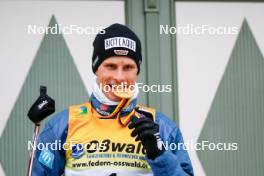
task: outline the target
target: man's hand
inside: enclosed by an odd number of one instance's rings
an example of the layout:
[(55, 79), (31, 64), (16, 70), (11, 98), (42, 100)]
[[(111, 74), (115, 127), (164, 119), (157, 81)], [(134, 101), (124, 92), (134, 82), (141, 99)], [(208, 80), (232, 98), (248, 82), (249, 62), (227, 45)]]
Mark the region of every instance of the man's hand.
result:
[(157, 157), (161, 155), (163, 153), (160, 136), (159, 129), (159, 125), (153, 121), (153, 117), (151, 113), (149, 112), (138, 109), (135, 110), (140, 114), (140, 118), (139, 118), (135, 116), (132, 117), (131, 122), (128, 126), (129, 129), (134, 129), (131, 134), (132, 137), (136, 137), (136, 141), (141, 141), (143, 146), (146, 150), (148, 158), (153, 160)]

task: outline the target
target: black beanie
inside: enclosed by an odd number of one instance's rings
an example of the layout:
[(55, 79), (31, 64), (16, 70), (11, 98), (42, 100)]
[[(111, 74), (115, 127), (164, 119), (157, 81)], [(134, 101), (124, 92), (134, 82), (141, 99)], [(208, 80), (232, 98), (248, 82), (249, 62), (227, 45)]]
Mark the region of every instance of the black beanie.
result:
[(141, 46), (140, 40), (139, 39), (133, 31), (127, 27), (123, 25), (119, 24), (116, 23), (111, 25), (103, 30), (99, 33), (97, 35), (95, 38), (94, 43), (93, 41), (94, 50), (92, 58), (92, 68), (94, 73), (95, 73), (102, 62), (106, 59), (112, 56), (127, 56), (135, 61), (138, 69), (137, 75), (140, 71), (140, 65), (142, 61)]

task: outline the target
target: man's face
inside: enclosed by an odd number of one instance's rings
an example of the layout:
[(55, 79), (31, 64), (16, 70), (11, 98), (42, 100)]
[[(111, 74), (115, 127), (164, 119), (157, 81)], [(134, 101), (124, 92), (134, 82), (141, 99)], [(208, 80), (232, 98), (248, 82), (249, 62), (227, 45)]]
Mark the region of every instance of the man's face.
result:
[[(126, 84), (127, 86), (132, 85), (134, 85), (137, 79), (137, 66), (134, 60), (133, 60), (128, 57), (124, 56), (114, 56), (109, 58), (108, 58), (102, 62), (102, 63), (98, 68), (97, 73), (96, 71), (97, 79), (97, 83), (103, 88), (107, 86), (112, 88), (112, 87), (123, 84), (124, 85)], [(105, 91), (108, 89), (104, 89), (101, 91), (103, 91), (107, 98), (108, 98), (113, 101), (120, 101), (121, 99), (114, 94), (113, 91)]]

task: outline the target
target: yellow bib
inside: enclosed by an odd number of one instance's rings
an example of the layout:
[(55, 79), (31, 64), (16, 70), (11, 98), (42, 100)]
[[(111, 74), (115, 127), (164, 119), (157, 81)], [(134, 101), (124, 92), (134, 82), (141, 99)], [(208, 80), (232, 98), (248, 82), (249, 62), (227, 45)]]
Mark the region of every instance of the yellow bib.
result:
[[(141, 142), (136, 142), (130, 135), (132, 131), (126, 127), (121, 126), (117, 119), (102, 119), (98, 118), (99, 114), (94, 110), (92, 108), (90, 103), (87, 103), (69, 107), (68, 133), (66, 143), (67, 148), (66, 153), (66, 160), (65, 175), (105, 175), (113, 173), (121, 173), (121, 175), (138, 175), (135, 173), (151, 173), (150, 167), (145, 159), (145, 151), (142, 146)], [(150, 108), (140, 107), (150, 112), (155, 116), (155, 110)]]

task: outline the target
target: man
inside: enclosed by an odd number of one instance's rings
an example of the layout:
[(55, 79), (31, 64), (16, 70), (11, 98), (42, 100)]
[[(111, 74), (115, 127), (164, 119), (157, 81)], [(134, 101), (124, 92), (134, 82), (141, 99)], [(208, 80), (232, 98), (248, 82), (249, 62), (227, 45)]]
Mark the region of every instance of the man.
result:
[[(161, 113), (153, 109), (138, 105), (136, 103), (139, 90), (136, 84), (137, 76), (140, 71), (140, 65), (142, 60), (140, 40), (130, 29), (123, 25), (117, 24), (113, 24), (104, 30), (104, 34), (98, 34), (93, 42), (94, 50), (92, 61), (92, 68), (97, 77), (91, 97), (90, 102), (70, 107), (52, 118), (46, 125), (38, 140), (38, 144), (44, 144), (58, 142), (63, 145), (63, 148), (54, 150), (51, 145), (42, 150), (38, 149), (36, 153), (33, 169), (33, 175), (39, 176), (44, 175), (60, 175), (64, 173), (66, 175), (111, 175), (132, 176), (136, 175), (177, 176), (193, 175), (192, 166), (187, 151), (179, 147), (173, 150), (169, 148), (170, 144), (183, 144), (183, 139), (181, 133), (174, 122)], [(121, 91), (118, 89), (125, 89)]]

